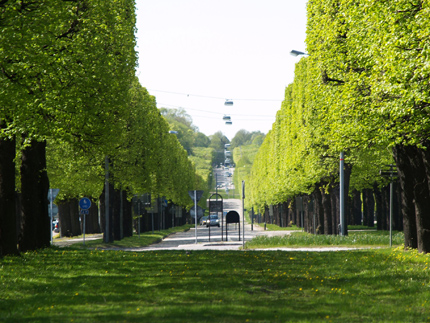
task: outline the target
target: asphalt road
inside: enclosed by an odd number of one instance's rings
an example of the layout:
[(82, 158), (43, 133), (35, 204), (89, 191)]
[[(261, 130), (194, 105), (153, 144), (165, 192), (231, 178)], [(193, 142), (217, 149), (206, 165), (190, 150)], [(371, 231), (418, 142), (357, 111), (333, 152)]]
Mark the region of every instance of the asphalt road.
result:
[(242, 201), (238, 199), (223, 199), (223, 210), (226, 212), (233, 210), (239, 213), (241, 219), (240, 228), (238, 224), (228, 224), (227, 228), (224, 222), (219, 228), (213, 226), (209, 228), (205, 226), (198, 225), (197, 230), (194, 228), (186, 232), (181, 232), (168, 236), (160, 242), (147, 247), (139, 248), (131, 248), (126, 250), (134, 251), (163, 250), (237, 250), (243, 247), (243, 237), (245, 238), (245, 242), (250, 240), (259, 235), (267, 235), (271, 236), (278, 235), (286, 235), (291, 233), (291, 231), (264, 231), (262, 227), (255, 225), (251, 228), (251, 224), (245, 222), (245, 234), (243, 233), (242, 210)]

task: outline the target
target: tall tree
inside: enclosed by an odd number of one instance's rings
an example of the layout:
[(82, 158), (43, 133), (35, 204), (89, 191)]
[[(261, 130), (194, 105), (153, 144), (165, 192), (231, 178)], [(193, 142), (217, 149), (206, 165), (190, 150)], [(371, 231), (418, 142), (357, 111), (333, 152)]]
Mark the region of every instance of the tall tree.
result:
[[(81, 147), (90, 147), (108, 151), (115, 138), (118, 106), (120, 107), (134, 71), (136, 57), (134, 37), (134, 1), (115, 2), (95, 1), (62, 1), (47, 0), (36, 2), (8, 1), (0, 3), (0, 20), (2, 24), (0, 59), (0, 87), (2, 91), (0, 98), (0, 104), (3, 121), (8, 125), (2, 129), (2, 138), (25, 135), (24, 147), (36, 147), (48, 138), (57, 137)], [(33, 207), (40, 205), (42, 209), (34, 213), (43, 216), (46, 197), (44, 193), (46, 185), (40, 176), (40, 183), (34, 183), (30, 191), (25, 190), (31, 186), (24, 185), (21, 187), (24, 200), (29, 199), (36, 185), (41, 185), (36, 189), (41, 192), (39, 201)], [(36, 160), (44, 160), (44, 150), (34, 150), (43, 156), (35, 156), (34, 165), (44, 166)], [(24, 223), (32, 223), (34, 219), (26, 219), (31, 214), (24, 212)], [(38, 174), (44, 171), (33, 169)], [(26, 244), (25, 249), (29, 248), (31, 244)], [(29, 182), (23, 177), (23, 183)], [(24, 229), (23, 234), (30, 231)], [(28, 164), (33, 162), (25, 159)]]

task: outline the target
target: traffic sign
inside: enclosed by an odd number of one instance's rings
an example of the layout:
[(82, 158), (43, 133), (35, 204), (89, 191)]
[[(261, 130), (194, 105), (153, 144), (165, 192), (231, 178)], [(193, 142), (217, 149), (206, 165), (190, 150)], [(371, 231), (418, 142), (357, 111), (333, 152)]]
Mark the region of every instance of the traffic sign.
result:
[[(197, 217), (199, 218), (203, 216), (204, 215), (204, 211), (201, 207), (197, 205)], [(192, 218), (195, 218), (195, 209), (194, 207), (190, 209), (190, 214)]]
[(84, 215), (88, 215), (89, 214), (89, 210), (87, 209), (81, 209), (80, 212), (80, 214)]
[(79, 207), (83, 210), (87, 210), (91, 207), (91, 203), (90, 199), (89, 199), (85, 197), (83, 198), (81, 198), (79, 202)]
[(58, 194), (60, 190), (55, 188), (53, 189), (49, 189), (48, 194), (48, 200), (51, 202), (53, 202)]
[(195, 202), (198, 202), (201, 198), (203, 195), (203, 190), (198, 190), (194, 191), (195, 190), (191, 191), (188, 191), (188, 193), (192, 200), (194, 201), (194, 192), (196, 192), (196, 197), (197, 201)]
[(223, 210), (223, 201), (221, 200), (214, 200), (216, 201), (210, 200), (209, 203), (209, 208), (211, 213), (214, 212), (222, 212)]

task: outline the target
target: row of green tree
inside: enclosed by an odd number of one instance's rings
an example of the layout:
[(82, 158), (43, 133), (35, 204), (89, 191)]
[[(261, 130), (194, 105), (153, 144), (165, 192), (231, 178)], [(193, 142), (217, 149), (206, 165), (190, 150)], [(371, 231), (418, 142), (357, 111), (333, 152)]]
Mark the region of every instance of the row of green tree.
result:
[[(266, 138), (255, 160), (249, 181), (250, 193), (250, 204), (260, 209), (288, 201), (293, 201), (296, 196), (313, 194), (321, 197), (316, 201), (324, 211), (331, 207), (329, 195), (339, 194), (339, 154), (345, 152), (345, 170), (348, 193), (387, 184), (387, 180), (379, 176), (379, 170), (395, 162), (401, 189), (401, 207), (403, 216), (406, 247), (418, 248), (420, 252), (430, 252), (430, 159), (429, 140), (430, 98), (429, 67), (430, 47), (428, 43), (430, 32), (430, 6), (428, 2), (419, 0), (379, 1), (321, 0), (308, 2), (307, 45), (308, 56), (301, 59), (296, 66), (294, 82), (286, 88), (285, 97), (272, 129)], [(322, 214), (322, 233), (329, 233), (333, 228), (324, 228), (326, 215)]]
[(170, 126), (155, 105), (155, 99), (138, 83), (136, 76), (135, 9), (133, 0), (114, 1), (92, 0), (48, 0), (44, 1), (0, 1), (0, 22), (2, 31), (0, 35), (0, 256), (50, 246), (51, 224), (48, 215), (48, 188), (53, 187), (61, 189), (56, 201), (60, 204), (84, 196), (98, 200), (104, 189), (107, 173), (111, 188), (125, 192), (127, 198), (144, 193), (161, 196), (183, 207), (191, 206), (188, 190), (201, 189), (205, 181), (195, 173), (195, 167), (175, 136), (169, 133)]

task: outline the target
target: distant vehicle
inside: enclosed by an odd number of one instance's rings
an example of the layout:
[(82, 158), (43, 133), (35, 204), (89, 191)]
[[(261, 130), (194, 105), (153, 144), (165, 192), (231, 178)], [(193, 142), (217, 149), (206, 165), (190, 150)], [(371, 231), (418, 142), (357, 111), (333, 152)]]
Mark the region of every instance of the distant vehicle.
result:
[(208, 216), (203, 216), (200, 220), (200, 225), (206, 225), (208, 218)]
[(207, 221), (206, 224), (207, 227), (212, 226), (216, 226), (220, 227), (219, 219), (217, 214), (211, 214), (210, 216), (210, 220)]
[(58, 220), (54, 220), (56, 221), (53, 221), (53, 231), (57, 233), (60, 231), (59, 225), (59, 221)]

